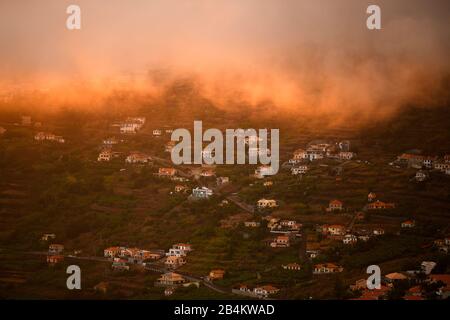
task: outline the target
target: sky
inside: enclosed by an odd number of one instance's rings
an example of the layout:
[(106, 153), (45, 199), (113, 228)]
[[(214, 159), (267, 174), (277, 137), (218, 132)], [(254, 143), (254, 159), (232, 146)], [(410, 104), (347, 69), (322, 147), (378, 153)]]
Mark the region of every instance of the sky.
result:
[[(156, 87), (166, 85), (169, 80), (181, 77), (194, 77), (206, 95), (224, 107), (231, 96), (255, 106), (270, 101), (275, 107), (306, 112), (357, 112), (370, 116), (376, 111), (379, 116), (397, 111), (401, 106), (420, 101), (431, 105), (440, 94), (442, 80), (448, 76), (450, 45), (450, 0), (380, 0), (376, 1), (354, 0), (213, 0), (70, 0), (0, 0), (0, 85), (7, 89), (12, 84), (26, 84), (61, 94), (76, 83), (83, 82), (97, 93), (108, 92), (112, 86), (126, 82), (150, 93)], [(371, 31), (366, 28), (367, 8), (370, 3), (380, 5), (382, 15), (382, 30)], [(81, 7), (81, 30), (66, 29), (67, 8), (71, 3)], [(160, 76), (148, 79), (149, 72)], [(140, 78), (145, 78), (144, 83), (135, 83)]]

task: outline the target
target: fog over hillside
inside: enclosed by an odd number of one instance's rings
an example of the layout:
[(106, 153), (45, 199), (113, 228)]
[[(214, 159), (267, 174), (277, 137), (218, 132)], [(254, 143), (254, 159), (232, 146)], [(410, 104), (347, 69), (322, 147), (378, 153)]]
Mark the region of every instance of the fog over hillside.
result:
[(70, 31), (65, 28), (66, 8), (72, 1), (44, 0), (28, 0), (17, 2), (0, 2), (0, 82), (4, 92), (26, 88), (45, 90), (35, 108), (58, 107), (69, 104), (90, 109), (94, 106), (103, 106), (113, 90), (130, 90), (158, 100), (179, 78), (191, 81), (201, 96), (209, 99), (220, 108), (251, 107), (270, 112), (290, 111), (307, 116), (327, 116), (338, 122), (356, 117), (360, 121), (393, 115), (402, 107), (413, 104), (429, 106), (446, 103), (448, 88), (450, 31), (448, 27), (450, 5), (448, 1), (402, 0), (377, 2), (382, 11), (382, 31), (369, 31), (366, 27), (368, 1), (292, 0), (204, 1), (198, 0), (178, 1), (172, 0), (156, 1), (81, 0), (76, 3), (81, 7), (82, 30)]

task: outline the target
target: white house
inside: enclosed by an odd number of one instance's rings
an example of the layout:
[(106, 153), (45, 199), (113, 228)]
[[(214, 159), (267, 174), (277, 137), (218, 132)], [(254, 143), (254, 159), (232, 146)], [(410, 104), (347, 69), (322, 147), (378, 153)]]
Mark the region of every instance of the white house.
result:
[(142, 126), (142, 124), (134, 122), (127, 122), (120, 124), (120, 133), (125, 134), (135, 134)]
[(351, 234), (346, 234), (348, 235), (345, 235), (343, 240), (343, 244), (349, 245), (354, 244), (356, 243), (358, 239), (355, 235)]
[(423, 181), (427, 180), (428, 178), (428, 173), (424, 171), (421, 170), (417, 171), (417, 172), (415, 176), (416, 181), (422, 182)]
[(202, 199), (206, 199), (213, 195), (213, 191), (210, 189), (206, 187), (198, 187), (192, 190), (192, 196), (195, 198)]
[(257, 207), (260, 208), (272, 208), (277, 207), (277, 201), (272, 199), (264, 199), (264, 198), (257, 201)]
[(279, 292), (279, 289), (270, 285), (264, 285), (266, 286), (255, 287), (254, 290), (254, 294), (260, 297), (262, 297), (267, 298), (268, 296), (276, 293)]
[(38, 141), (49, 141), (61, 143), (65, 143), (65, 141), (63, 137), (61, 136), (57, 136), (51, 133), (45, 132), (38, 132), (34, 137), (35, 140)]
[(162, 135), (162, 131), (158, 129), (154, 129), (152, 132), (153, 136), (160, 136)]
[(294, 175), (305, 174), (307, 172), (308, 168), (308, 166), (306, 165), (302, 165), (295, 167), (291, 168), (291, 174)]
[(139, 163), (146, 164), (150, 162), (151, 162), (152, 158), (149, 156), (143, 153), (139, 152), (133, 152), (125, 159), (126, 163), (134, 164)]
[(103, 144), (109, 146), (115, 145), (118, 144), (118, 140), (116, 138), (112, 137), (108, 138), (107, 138), (103, 140)]
[(379, 228), (375, 228), (374, 230), (373, 228), (373, 234), (377, 236), (384, 235), (385, 232), (384, 229)]
[(112, 157), (112, 152), (108, 150), (105, 150), (101, 152), (100, 153), (98, 156), (97, 161), (101, 162), (106, 161), (110, 161)]

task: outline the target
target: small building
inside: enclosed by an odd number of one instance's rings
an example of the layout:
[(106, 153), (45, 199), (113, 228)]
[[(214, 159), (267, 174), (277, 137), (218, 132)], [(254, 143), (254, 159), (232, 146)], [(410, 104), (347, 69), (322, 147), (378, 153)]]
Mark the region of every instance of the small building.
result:
[(169, 296), (173, 295), (174, 291), (175, 293), (176, 288), (174, 287), (167, 287), (166, 289), (165, 287), (164, 294), (166, 297)]
[(184, 193), (188, 191), (190, 189), (187, 186), (183, 185), (177, 185), (174, 187), (174, 191), (177, 193)]
[(123, 248), (124, 247), (119, 247), (115, 246), (117, 247), (111, 247), (104, 249), (104, 257), (111, 258), (113, 258), (119, 255), (121, 252)]
[(213, 191), (210, 189), (206, 187), (197, 187), (192, 190), (192, 196), (197, 199), (207, 199), (211, 196), (213, 195)]
[(415, 226), (415, 221), (413, 220), (406, 220), (401, 223), (401, 228), (414, 228)]
[(200, 176), (205, 177), (213, 177), (215, 174), (214, 170), (209, 168), (205, 168), (201, 170), (200, 175)]
[(64, 250), (64, 246), (61, 244), (50, 244), (49, 249), (49, 254), (53, 255), (57, 255), (62, 253)]
[(344, 160), (350, 160), (354, 157), (354, 153), (353, 152), (345, 151), (340, 151), (338, 155), (339, 159)]
[(100, 152), (97, 159), (98, 162), (109, 162), (111, 160), (112, 156), (112, 152), (109, 150), (104, 150)]
[(345, 234), (346, 230), (345, 226), (335, 224), (337, 225), (330, 225), (326, 226), (326, 233), (327, 233), (333, 236), (341, 236)]
[(154, 129), (152, 132), (153, 136), (161, 136), (162, 134), (162, 130), (158, 129)]
[(340, 266), (333, 263), (324, 263), (322, 264), (318, 264), (314, 265), (313, 272), (313, 274), (326, 274), (339, 273), (343, 271), (343, 267)]
[(377, 195), (373, 192), (370, 192), (367, 197), (368, 197), (368, 202), (372, 202), (376, 199)]
[(225, 272), (223, 269), (214, 269), (216, 270), (211, 270), (208, 276), (208, 279), (212, 281), (213, 280), (219, 280), (223, 279)]
[(157, 279), (156, 284), (156, 285), (161, 286), (175, 286), (180, 285), (186, 283), (186, 279), (182, 276), (179, 274), (172, 272), (168, 272), (170, 273), (165, 273), (161, 275), (161, 277)]
[(47, 234), (43, 234), (41, 238), (42, 241), (48, 241), (56, 238), (56, 235), (53, 233), (49, 233)]
[(288, 236), (277, 236), (270, 244), (271, 247), (276, 248), (285, 248), (290, 246), (290, 240)]
[(228, 184), (230, 182), (228, 177), (218, 177), (216, 180), (217, 185), (220, 186), (226, 184)]
[(262, 186), (269, 187), (273, 185), (273, 181), (266, 181), (262, 184), (264, 185)]
[(275, 294), (279, 292), (279, 289), (271, 285), (267, 285), (263, 286), (259, 286), (254, 288), (254, 294), (258, 295), (257, 296), (266, 298), (270, 296), (268, 295), (272, 295)]
[(390, 285), (394, 284), (396, 282), (406, 280), (408, 279), (408, 277), (402, 273), (396, 272), (392, 273), (391, 273), (384, 276), (384, 281)]
[(54, 134), (46, 132), (38, 132), (34, 137), (35, 140), (38, 141), (48, 141), (61, 143), (65, 143), (65, 141), (63, 137), (61, 136), (57, 136)]
[(357, 243), (358, 239), (355, 235), (351, 234), (346, 234), (348, 235), (345, 235), (342, 241), (343, 241), (343, 244), (347, 245), (351, 245)]
[(417, 172), (415, 176), (415, 180), (419, 182), (422, 182), (428, 179), (428, 173), (426, 171), (420, 170), (418, 171)]
[(269, 208), (273, 208), (277, 207), (277, 201), (272, 199), (264, 199), (264, 198), (257, 201), (257, 207), (261, 209)]
[(285, 265), (282, 265), (282, 268), (286, 270), (296, 271), (300, 271), (301, 270), (301, 266), (297, 263), (289, 263)]
[(184, 257), (180, 256), (169, 256), (166, 258), (165, 265), (166, 267), (170, 269), (175, 269), (187, 263)]
[(331, 212), (334, 211), (339, 211), (343, 210), (343, 203), (339, 200), (331, 200), (327, 209), (327, 211)]
[(300, 175), (305, 174), (308, 170), (308, 166), (306, 165), (299, 165), (301, 166), (296, 166), (291, 168), (291, 174), (294, 175)]
[(152, 159), (149, 155), (139, 152), (133, 152), (125, 159), (126, 163), (133, 164), (146, 164), (152, 161)]
[(103, 144), (107, 146), (112, 146), (118, 144), (119, 141), (114, 137), (110, 137), (108, 138), (107, 138), (103, 140)]
[(385, 234), (385, 233), (384, 229), (380, 228), (376, 228), (374, 229), (373, 230), (373, 234), (376, 236), (380, 236)]
[(246, 227), (255, 228), (260, 227), (260, 222), (254, 221), (246, 221), (245, 223), (244, 221), (244, 226)]
[(380, 210), (391, 209), (395, 208), (395, 204), (393, 203), (386, 203), (379, 200), (376, 200), (376, 201), (369, 204), (368, 203), (367, 209), (370, 210)]
[(159, 168), (158, 171), (158, 175), (161, 177), (168, 177), (175, 176), (177, 172), (178, 171), (174, 168)]

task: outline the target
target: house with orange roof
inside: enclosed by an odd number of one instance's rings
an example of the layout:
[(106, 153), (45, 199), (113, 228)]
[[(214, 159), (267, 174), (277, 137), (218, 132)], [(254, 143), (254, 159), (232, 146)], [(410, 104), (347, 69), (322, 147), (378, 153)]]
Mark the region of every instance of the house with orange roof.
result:
[(225, 270), (221, 269), (213, 269), (215, 270), (211, 270), (208, 276), (208, 279), (212, 281), (213, 280), (219, 280), (223, 279), (225, 272)]
[(186, 261), (184, 257), (180, 256), (169, 256), (165, 259), (167, 260), (164, 262), (166, 267), (170, 269), (175, 269), (182, 266), (182, 265), (186, 264)]
[(340, 266), (333, 263), (321, 263), (323, 264), (318, 264), (314, 265), (313, 272), (313, 274), (317, 274), (315, 275), (322, 274), (326, 274), (339, 273), (343, 271), (344, 270), (343, 267)]
[(401, 223), (401, 228), (414, 228), (415, 226), (415, 221), (413, 220), (406, 220)]
[(395, 204), (393, 203), (386, 203), (379, 200), (375, 200), (377, 201), (371, 203), (367, 205), (367, 209), (370, 210), (378, 210), (391, 209), (395, 208)]
[(328, 212), (336, 211), (340, 211), (343, 210), (343, 202), (340, 201), (340, 200), (334, 199), (336, 200), (331, 200), (327, 209)]
[(114, 246), (116, 247), (111, 247), (104, 249), (104, 257), (111, 258), (113, 258), (119, 255), (121, 251), (122, 248), (123, 250), (123, 247), (122, 247)]
[(271, 295), (275, 294), (279, 292), (279, 289), (271, 285), (266, 285), (262, 286), (259, 286), (254, 288), (254, 294), (260, 297), (266, 298), (270, 295)]
[(274, 248), (282, 248), (289, 247), (290, 245), (290, 240), (288, 236), (277, 236), (270, 244), (270, 246)]
[(390, 288), (382, 284), (380, 289), (373, 289), (371, 290), (367, 288), (362, 291), (362, 295), (358, 298), (352, 299), (353, 300), (383, 300), (390, 290)]
[(327, 225), (326, 228), (326, 233), (332, 236), (342, 236), (344, 235), (346, 231), (346, 227), (342, 225), (337, 225), (337, 224), (335, 225)]
[(174, 176), (176, 173), (177, 172), (175, 168), (159, 168), (158, 173), (159, 176), (163, 177), (167, 177)]
[(186, 283), (186, 279), (181, 275), (173, 272), (170, 272), (162, 274), (160, 278), (158, 278), (155, 284), (157, 286), (177, 286)]

